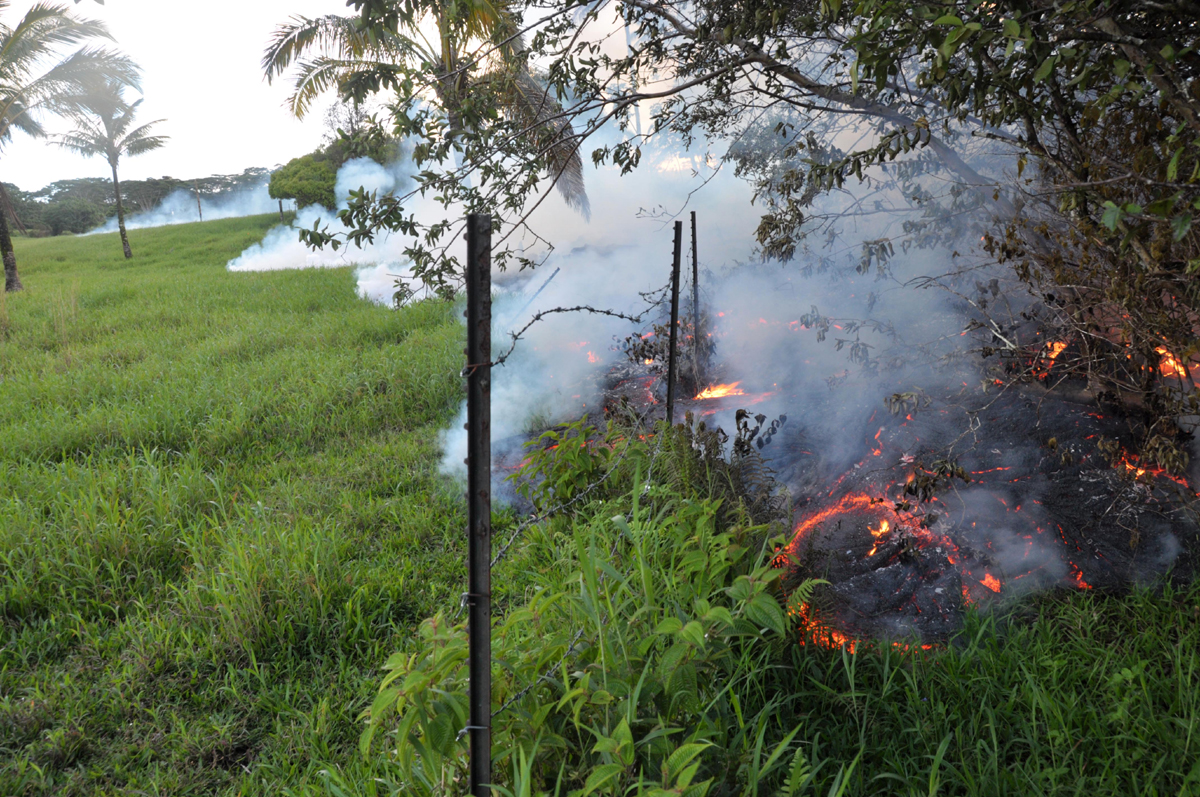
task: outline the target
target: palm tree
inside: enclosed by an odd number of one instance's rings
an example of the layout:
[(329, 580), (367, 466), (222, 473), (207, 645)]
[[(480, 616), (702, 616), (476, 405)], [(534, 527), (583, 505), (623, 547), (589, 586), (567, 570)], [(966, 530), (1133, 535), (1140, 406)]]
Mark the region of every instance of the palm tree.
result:
[[(568, 204), (586, 216), (589, 210), (575, 133), (558, 106), (522, 63), (523, 42), (512, 16), (501, 0), (471, 0), (453, 5), (443, 0), (430, 15), (437, 28), (437, 40), (432, 42), (420, 31), (417, 20), (406, 26), (411, 35), (374, 28), (366, 29), (358, 18), (329, 15), (314, 19), (298, 16), (277, 28), (262, 63), (268, 81), (273, 81), (295, 63), (298, 67), (289, 104), (294, 115), (301, 119), (319, 94), (330, 88), (344, 89), (357, 81), (378, 85), (404, 83), (406, 64), (434, 65), (436, 76), (425, 93), (446, 115), (451, 136), (462, 129), (460, 107), (473, 88), (486, 85), (499, 96), (502, 112), (523, 124), (531, 147), (541, 151), (557, 188)], [(472, 41), (487, 44), (491, 54), (479, 60), (483, 71), (472, 76), (466, 48)], [(313, 48), (321, 52), (313, 58), (303, 58)]]
[[(0, 22), (0, 154), (16, 129), (37, 138), (47, 134), (37, 118), (44, 112), (61, 114), (76, 109), (75, 101), (90, 82), (101, 76), (133, 86), (138, 85), (138, 69), (129, 59), (102, 48), (85, 47), (63, 57), (62, 49), (96, 38), (113, 39), (103, 23), (76, 17), (64, 6), (38, 2), (12, 28)], [(17, 291), (23, 288), (19, 277), (5, 207), (0, 214), (0, 245), (5, 271), (5, 291)], [(0, 0), (0, 13), (8, 8), (10, 0)]]
[(103, 82), (78, 100), (79, 110), (72, 114), (76, 124), (75, 131), (55, 137), (57, 144), (87, 157), (103, 155), (111, 166), (119, 229), (125, 257), (131, 258), (132, 254), (126, 230), (118, 176), (118, 163), (122, 155), (135, 156), (161, 147), (169, 137), (151, 134), (152, 127), (165, 120), (157, 120), (130, 130), (140, 99), (130, 104), (123, 99), (124, 83), (110, 79)]

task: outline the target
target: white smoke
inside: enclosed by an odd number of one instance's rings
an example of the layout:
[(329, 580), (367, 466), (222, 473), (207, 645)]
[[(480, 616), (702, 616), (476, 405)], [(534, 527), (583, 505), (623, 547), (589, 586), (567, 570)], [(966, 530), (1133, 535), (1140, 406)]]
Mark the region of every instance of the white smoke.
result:
[[(260, 271), (317, 267), (374, 266), (360, 283), (360, 292), (379, 300), (390, 299), (390, 292), (384, 287), (394, 281), (394, 275), (407, 275), (408, 271), (403, 255), (403, 240), (396, 236), (378, 235), (373, 243), (365, 246), (347, 245), (334, 250), (330, 247), (313, 251), (299, 240), (297, 228), (327, 227), (332, 232), (348, 232), (335, 213), (319, 206), (307, 206), (300, 209), (292, 226), (279, 225), (268, 232), (261, 242), (250, 246), (238, 257), (229, 261), (227, 267), (233, 271)], [(345, 207), (350, 191), (362, 188), (382, 194), (407, 190), (412, 184), (409, 164), (399, 162), (383, 166), (368, 158), (359, 158), (347, 162), (338, 170), (335, 191), (339, 209)]]
[[(211, 197), (201, 197), (198, 208), (195, 194), (184, 189), (178, 189), (170, 194), (153, 210), (134, 213), (126, 216), (125, 223), (127, 229), (138, 229), (193, 222), (201, 220), (214, 220), (278, 212), (279, 202), (269, 196), (267, 181), (253, 187), (242, 189)], [(86, 234), (94, 234), (118, 231), (118, 221), (114, 215), (106, 223)], [(285, 209), (295, 207), (293, 202), (285, 201)]]

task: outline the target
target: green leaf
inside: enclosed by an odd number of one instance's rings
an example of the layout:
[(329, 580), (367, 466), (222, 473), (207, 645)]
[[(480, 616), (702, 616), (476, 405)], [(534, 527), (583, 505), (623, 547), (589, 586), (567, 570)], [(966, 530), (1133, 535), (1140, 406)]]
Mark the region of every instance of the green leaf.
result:
[(1104, 203), (1105, 209), (1100, 222), (1110, 231), (1114, 231), (1124, 215), (1122, 209), (1109, 200)]
[(960, 27), (963, 26), (963, 20), (957, 16), (948, 14), (936, 19), (933, 24), (936, 25)]
[(598, 767), (590, 774), (585, 783), (584, 789), (580, 797), (584, 797), (596, 791), (620, 775), (624, 768), (621, 764), (606, 764)]
[(746, 614), (748, 618), (761, 628), (768, 628), (781, 635), (786, 634), (786, 621), (782, 609), (772, 596), (765, 593), (758, 593), (746, 607)]
[(1173, 196), (1159, 199), (1151, 203), (1146, 207), (1145, 212), (1151, 215), (1155, 215), (1165, 217), (1171, 213), (1179, 197), (1179, 194)]
[(444, 755), (450, 753), (450, 746), (456, 736), (452, 721), (448, 715), (440, 714), (428, 725), (428, 739), (430, 747), (434, 750)]
[(1057, 56), (1053, 55), (1044, 60), (1033, 75), (1033, 82), (1039, 83), (1045, 80), (1052, 72), (1057, 61)]
[(695, 698), (698, 694), (698, 680), (696, 668), (692, 663), (688, 662), (679, 666), (671, 674), (668, 684), (668, 691), (672, 696), (683, 695)]
[(734, 621), (732, 615), (726, 607), (712, 607), (704, 616), (704, 619), (708, 621), (715, 621), (727, 626), (732, 626)]
[(1113, 62), (1113, 69), (1115, 74), (1118, 79), (1123, 79), (1128, 72), (1131, 66), (1129, 61), (1122, 59), (1118, 59)]
[(1168, 182), (1173, 182), (1177, 179), (1179, 162), (1182, 152), (1182, 148), (1176, 150), (1168, 164), (1166, 174), (1166, 178)]
[(683, 626), (682, 622), (677, 618), (671, 617), (663, 620), (658, 624), (655, 630), (655, 634), (674, 634), (680, 631)]
[(1179, 241), (1186, 235), (1190, 228), (1193, 218), (1190, 213), (1186, 213), (1175, 216), (1171, 222), (1172, 235), (1174, 240)]
[(694, 758), (713, 744), (705, 742), (684, 744), (673, 752), (667, 759), (666, 766), (668, 780), (673, 781)]
[(1005, 19), (1002, 24), (1004, 35), (1011, 39), (1016, 39), (1020, 37), (1021, 33), (1021, 27), (1019, 22), (1011, 18), (1009, 19)]
[(616, 754), (620, 747), (620, 743), (617, 739), (610, 737), (600, 737), (592, 749), (593, 752)]
[(691, 621), (679, 631), (679, 637), (683, 640), (693, 645), (698, 648), (703, 649), (705, 645), (705, 641), (703, 628), (699, 622), (695, 621)]
[(618, 749), (617, 751), (620, 761), (626, 766), (632, 765), (634, 758), (634, 744), (632, 734), (626, 719), (622, 718), (613, 734), (613, 739), (618, 742)]
[(734, 583), (729, 589), (729, 594), (733, 600), (740, 602), (748, 600), (752, 592), (752, 586), (749, 580), (746, 576), (739, 576)]

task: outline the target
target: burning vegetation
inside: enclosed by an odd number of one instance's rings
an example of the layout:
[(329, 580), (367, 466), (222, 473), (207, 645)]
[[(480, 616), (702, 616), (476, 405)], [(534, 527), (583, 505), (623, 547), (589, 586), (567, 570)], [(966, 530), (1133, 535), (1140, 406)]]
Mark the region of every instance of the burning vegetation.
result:
[[(943, 641), (960, 628), (967, 609), (1046, 589), (1117, 590), (1164, 575), (1186, 580), (1193, 574), (1198, 540), (1194, 509), (1198, 493), (1184, 474), (1138, 452), (1140, 416), (1069, 391), (1079, 346), (1055, 337), (1010, 357), (976, 389), (947, 380), (890, 396), (862, 424), (857, 435), (822, 428), (822, 419), (841, 417), (849, 370), (825, 378), (825, 394), (748, 376), (713, 355), (739, 322), (759, 335), (818, 337), (854, 333), (853, 322), (814, 316), (776, 321), (759, 314), (740, 322), (741, 314), (725, 310), (704, 317), (700, 336), (683, 320), (679, 357), (686, 393), (675, 412), (693, 448), (710, 458), (728, 457), (742, 496), (758, 507), (758, 519), (786, 523), (791, 531), (776, 556), (786, 590), (813, 578), (825, 582), (802, 600), (788, 600), (787, 610), (802, 643), (854, 648), (866, 639), (927, 647)], [(605, 413), (637, 416), (643, 425), (664, 417), (665, 331), (661, 326), (625, 339), (625, 357), (597, 377)], [(1152, 366), (1166, 376), (1180, 361), (1165, 354)], [(565, 347), (591, 359), (594, 346), (582, 343)], [(841, 337), (837, 345), (853, 349), (854, 341)]]

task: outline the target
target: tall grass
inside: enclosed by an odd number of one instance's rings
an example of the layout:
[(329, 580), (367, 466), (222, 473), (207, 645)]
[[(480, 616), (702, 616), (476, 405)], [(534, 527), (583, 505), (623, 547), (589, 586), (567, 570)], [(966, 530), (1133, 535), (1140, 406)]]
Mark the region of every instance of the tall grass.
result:
[(380, 662), (412, 632), (415, 621), (448, 600), (461, 567), (455, 541), (460, 509), (435, 472), (437, 434), (460, 400), (456, 358), (461, 328), (446, 305), (421, 305), (399, 313), (359, 300), (350, 269), (232, 275), (223, 264), (276, 223), (270, 216), (133, 231), (136, 257), (127, 263), (113, 235), (17, 241), (26, 291), (0, 299), (0, 758), (0, 794), (186, 793), (277, 793), (322, 784), (321, 769), (354, 757), (357, 713), (370, 698)]

